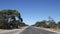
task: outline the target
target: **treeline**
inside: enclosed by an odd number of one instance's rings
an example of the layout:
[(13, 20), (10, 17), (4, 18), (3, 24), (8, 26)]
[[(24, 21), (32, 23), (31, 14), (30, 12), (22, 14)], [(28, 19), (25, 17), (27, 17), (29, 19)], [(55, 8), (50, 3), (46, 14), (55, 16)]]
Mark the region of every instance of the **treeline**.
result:
[(37, 21), (33, 26), (41, 27), (50, 28), (59, 28), (60, 30), (60, 21), (56, 23), (53, 19), (51, 19), (47, 21), (45, 20), (41, 21)]
[[(20, 28), (22, 26), (26, 26), (25, 22), (24, 24), (23, 21), (23, 20), (20, 13), (16, 10), (12, 10), (8, 9), (10, 10), (1, 10), (0, 13), (0, 28), (6, 29), (4, 28), (8, 29), (15, 28)], [(18, 19), (18, 20), (17, 21), (17, 19)]]

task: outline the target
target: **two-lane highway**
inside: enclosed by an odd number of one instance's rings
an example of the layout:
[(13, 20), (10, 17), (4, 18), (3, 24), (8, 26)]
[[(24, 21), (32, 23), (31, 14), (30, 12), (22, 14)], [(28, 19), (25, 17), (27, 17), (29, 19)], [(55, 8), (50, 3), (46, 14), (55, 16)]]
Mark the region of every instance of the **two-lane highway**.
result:
[(38, 29), (33, 27), (29, 27), (27, 28), (22, 32), (19, 34), (58, 34), (53, 32), (52, 32), (40, 29)]

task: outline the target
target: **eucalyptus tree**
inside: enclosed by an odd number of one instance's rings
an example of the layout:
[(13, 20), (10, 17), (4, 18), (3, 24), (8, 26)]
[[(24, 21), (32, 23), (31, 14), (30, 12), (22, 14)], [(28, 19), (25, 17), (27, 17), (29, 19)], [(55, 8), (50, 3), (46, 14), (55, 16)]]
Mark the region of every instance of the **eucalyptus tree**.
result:
[(56, 28), (57, 26), (56, 22), (53, 20), (51, 20), (49, 24), (50, 28)]
[[(1, 25), (3, 23), (4, 27), (5, 26), (15, 25), (13, 26), (18, 25), (20, 25), (16, 23), (18, 22), (15, 21), (17, 21), (15, 17), (18, 17), (19, 19), (19, 23), (22, 23), (23, 19), (21, 17), (20, 13), (16, 10), (12, 10), (8, 9), (10, 10), (4, 10), (0, 11), (0, 21)], [(9, 22), (9, 17), (10, 18), (11, 18), (9, 23), (8, 20)], [(12, 20), (12, 21), (11, 22), (11, 20)]]
[(60, 20), (57, 24), (57, 26), (60, 30)]

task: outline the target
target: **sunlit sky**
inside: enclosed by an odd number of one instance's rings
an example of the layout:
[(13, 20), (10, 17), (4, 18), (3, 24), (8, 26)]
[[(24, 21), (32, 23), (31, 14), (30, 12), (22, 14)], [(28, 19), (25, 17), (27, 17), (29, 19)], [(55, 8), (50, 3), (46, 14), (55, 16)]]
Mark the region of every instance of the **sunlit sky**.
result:
[(23, 23), (24, 22), (27, 24), (31, 25), (35, 23), (36, 21), (47, 20), (48, 20), (49, 15), (50, 16), (56, 21), (60, 21), (60, 0), (0, 0), (0, 10), (7, 9), (15, 9), (19, 11), (20, 12), (23, 19)]

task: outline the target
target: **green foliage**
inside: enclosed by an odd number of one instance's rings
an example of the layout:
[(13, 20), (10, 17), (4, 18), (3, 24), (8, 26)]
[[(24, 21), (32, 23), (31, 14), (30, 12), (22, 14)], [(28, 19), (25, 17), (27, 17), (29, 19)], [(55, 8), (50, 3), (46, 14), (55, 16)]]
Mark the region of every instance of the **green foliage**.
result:
[[(48, 28), (56, 28), (57, 26), (56, 22), (53, 20), (50, 21), (48, 25), (46, 22), (46, 20), (42, 20), (44, 21), (36, 22), (37, 23), (33, 26), (43, 27)], [(59, 21), (58, 26), (60, 26), (60, 22)]]
[(60, 30), (60, 20), (57, 25)]
[(19, 26), (29, 26), (23, 22), (19, 24), (21, 25)]
[(0, 10), (0, 14), (3, 15), (8, 15), (9, 17), (14, 16), (12, 15), (18, 16), (19, 12), (16, 10), (2, 10), (1, 12)]
[(50, 28), (56, 28), (57, 25), (54, 20), (49, 23)]
[(35, 26), (40, 27), (47, 27), (46, 21), (44, 20), (40, 22), (36, 22)]
[[(19, 24), (22, 23), (23, 19), (21, 17), (20, 13), (16, 10), (12, 10), (8, 9), (10, 10), (1, 10), (0, 13), (0, 26), (3, 22), (3, 25), (1, 26), (8, 28), (9, 27), (13, 27), (13, 28), (17, 27), (18, 29)], [(20, 20), (17, 22), (15, 17), (18, 17)], [(13, 18), (13, 21), (12, 21), (8, 23), (9, 18), (11, 18), (11, 21)]]
[(39, 27), (40, 26), (40, 22), (36, 22), (35, 26)]

